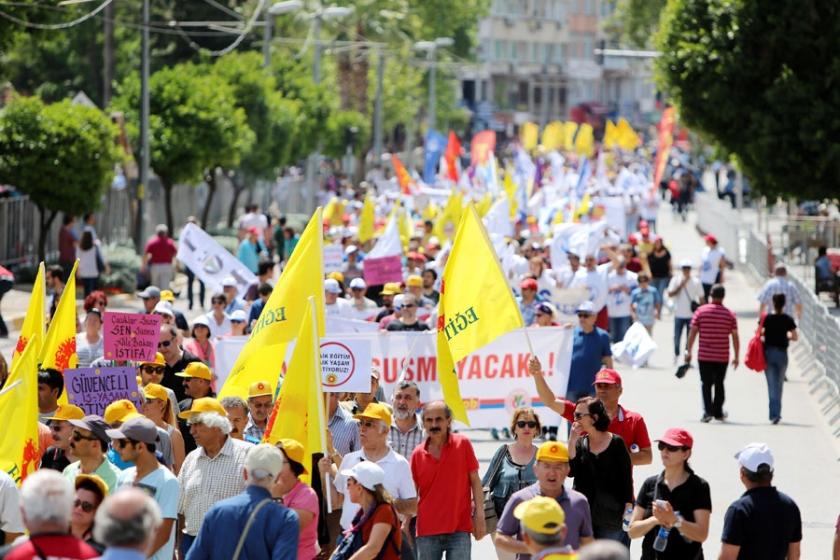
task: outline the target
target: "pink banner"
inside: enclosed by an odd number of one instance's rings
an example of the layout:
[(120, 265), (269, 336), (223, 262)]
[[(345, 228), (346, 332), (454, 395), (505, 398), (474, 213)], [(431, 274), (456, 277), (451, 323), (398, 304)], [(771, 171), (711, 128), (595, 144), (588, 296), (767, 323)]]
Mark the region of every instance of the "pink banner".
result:
[(154, 361), (160, 331), (161, 317), (157, 315), (133, 313), (105, 312), (103, 319), (104, 347), (104, 358), (110, 360)]
[(397, 255), (379, 258), (366, 258), (363, 262), (364, 280), (369, 285), (382, 285), (389, 282), (403, 282), (401, 257)]

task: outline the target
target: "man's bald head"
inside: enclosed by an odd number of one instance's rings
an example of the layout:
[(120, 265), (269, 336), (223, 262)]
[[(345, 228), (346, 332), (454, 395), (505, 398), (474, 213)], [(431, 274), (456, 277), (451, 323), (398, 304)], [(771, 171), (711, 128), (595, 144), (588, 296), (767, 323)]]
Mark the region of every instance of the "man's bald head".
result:
[(109, 547), (117, 547), (134, 549), (146, 553), (157, 529), (162, 522), (160, 509), (155, 500), (142, 491), (136, 488), (127, 488), (107, 497), (97, 511), (94, 528), (94, 536), (97, 541)]

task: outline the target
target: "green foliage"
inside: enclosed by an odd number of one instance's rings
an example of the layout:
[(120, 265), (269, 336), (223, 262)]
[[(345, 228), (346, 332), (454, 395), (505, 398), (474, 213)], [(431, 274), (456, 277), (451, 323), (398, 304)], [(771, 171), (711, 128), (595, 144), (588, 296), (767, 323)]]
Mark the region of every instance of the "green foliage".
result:
[(663, 54), (657, 61), (658, 79), (679, 108), (681, 120), (735, 155), (757, 189), (767, 195), (792, 195), (800, 198), (836, 196), (836, 181), (840, 174), (840, 114), (840, 90), (836, 85), (840, 75), (840, 4), (815, 0), (669, 0), (657, 42)]
[(650, 47), (659, 26), (660, 16), (666, 5), (667, 0), (617, 0), (615, 4), (615, 11), (605, 26), (608, 34), (618, 41), (640, 48)]
[(127, 243), (121, 244), (113, 243), (108, 245), (102, 250), (108, 262), (110, 269), (110, 274), (103, 273), (100, 281), (104, 288), (113, 288), (126, 293), (135, 292), (137, 277), (141, 264), (141, 256), (137, 252), (132, 244)]
[(339, 158), (345, 155), (350, 131), (355, 128), (354, 155), (358, 156), (364, 153), (369, 144), (371, 131), (370, 120), (360, 113), (353, 111), (337, 111), (331, 114), (327, 122), (326, 133), (326, 138), (324, 146), (324, 154), (330, 157)]

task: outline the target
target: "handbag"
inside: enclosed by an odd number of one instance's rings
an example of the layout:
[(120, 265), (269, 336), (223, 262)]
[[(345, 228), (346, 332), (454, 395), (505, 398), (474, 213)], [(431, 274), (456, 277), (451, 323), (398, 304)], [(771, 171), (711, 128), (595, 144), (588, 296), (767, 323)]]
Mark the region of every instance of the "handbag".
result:
[(750, 369), (757, 372), (763, 372), (766, 368), (766, 360), (764, 350), (764, 344), (761, 337), (761, 333), (766, 315), (761, 318), (758, 327), (754, 335), (749, 341), (744, 361), (745, 366)]
[(243, 548), (250, 529), (254, 522), (259, 511), (266, 505), (273, 500), (270, 498), (266, 498), (257, 504), (250, 514), (236, 547), (232, 560), (238, 560)]
[(500, 454), (498, 459), (494, 464), (490, 466), (490, 475), (488, 479), (488, 485), (483, 487), (483, 493), (484, 515), (487, 534), (495, 532), (498, 521), (492, 488), (501, 468), (503, 460), (507, 453), (506, 445), (505, 452)]
[(98, 245), (95, 245), (95, 253), (97, 270), (100, 275), (105, 271), (105, 263), (102, 254)]

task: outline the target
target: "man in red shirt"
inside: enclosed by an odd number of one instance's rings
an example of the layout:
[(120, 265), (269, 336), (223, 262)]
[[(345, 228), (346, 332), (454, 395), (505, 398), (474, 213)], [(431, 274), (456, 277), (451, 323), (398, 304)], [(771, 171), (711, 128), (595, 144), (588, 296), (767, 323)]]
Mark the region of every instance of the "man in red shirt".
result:
[(716, 284), (710, 289), (711, 302), (700, 307), (693, 316), (685, 356), (686, 364), (691, 363), (693, 345), (699, 334), (698, 355), (699, 372), (701, 378), (704, 413), (700, 421), (708, 423), (713, 418), (723, 422), (727, 415), (723, 408), (725, 397), (724, 381), (730, 357), (729, 341), (731, 337), (734, 354), (731, 361), (734, 370), (738, 367), (740, 346), (735, 313), (723, 305), (726, 289), (720, 284)]
[(173, 240), (169, 237), (168, 227), (160, 223), (156, 228), (156, 235), (148, 240), (144, 250), (142, 270), (149, 275), (150, 284), (156, 286), (160, 289), (169, 289), (173, 273), (173, 262), (177, 254), (177, 248)]
[(419, 498), (416, 529), (416, 544), (419, 557), (425, 560), (441, 560), (446, 553), (446, 558), (469, 558), (471, 549), (470, 532), (478, 541), (486, 535), (482, 487), (478, 471), (479, 465), (469, 438), (451, 432), (452, 414), (448, 406), (442, 401), (434, 401), (425, 405), (422, 416), (424, 427), (428, 436), (424, 443), (416, 447), (411, 456), (411, 470)]
[(30, 535), (28, 540), (12, 548), (5, 556), (5, 560), (31, 560), (47, 558), (60, 558), (70, 560), (84, 560), (100, 557), (99, 553), (83, 541), (75, 537), (68, 532), (72, 510), (74, 506), (75, 493), (71, 483), (58, 472), (46, 469), (37, 471), (26, 478), (21, 488), (21, 497), (23, 521)]
[[(594, 384), (597, 398), (601, 400), (611, 420), (608, 431), (622, 437), (630, 455), (633, 466), (652, 464), (652, 452), (651, 443), (645, 421), (640, 414), (623, 408), (618, 402), (623, 391), (621, 376), (615, 369), (605, 368), (596, 373)], [(573, 422), (576, 403), (562, 398), (557, 398), (548, 386), (538, 358), (532, 356), (529, 362), (529, 372), (535, 380), (538, 394), (541, 400), (547, 407), (562, 415), (569, 423)]]

